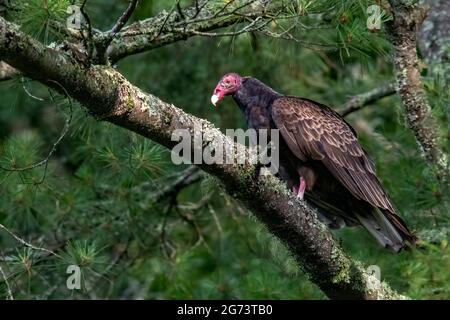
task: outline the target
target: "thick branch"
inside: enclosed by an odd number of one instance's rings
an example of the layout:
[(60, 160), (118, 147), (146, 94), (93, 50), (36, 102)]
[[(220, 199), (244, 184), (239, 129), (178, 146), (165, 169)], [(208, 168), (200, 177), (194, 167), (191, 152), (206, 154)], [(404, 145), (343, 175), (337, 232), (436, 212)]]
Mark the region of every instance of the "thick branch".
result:
[(373, 89), (365, 93), (359, 94), (352, 97), (344, 104), (339, 112), (344, 117), (354, 112), (359, 110), (372, 103), (380, 99), (391, 95), (396, 92), (395, 85), (396, 84), (390, 83)]
[(247, 20), (251, 21), (257, 18), (263, 17), (269, 19), (270, 14), (274, 14), (286, 6), (281, 1), (277, 1), (266, 9), (263, 5), (257, 6), (258, 0), (235, 0), (218, 4), (218, 2), (205, 0), (199, 1), (200, 5), (182, 9), (175, 10), (176, 6), (169, 12), (164, 11), (154, 17), (133, 23), (119, 32), (111, 44), (107, 54), (113, 62), (130, 55), (136, 54), (166, 45), (213, 30), (234, 25), (235, 24)]
[[(73, 58), (49, 48), (22, 33), (12, 24), (0, 17), (0, 58), (27, 75), (57, 89), (63, 87), (73, 98), (77, 99), (96, 116), (153, 140), (170, 149), (179, 143), (171, 139), (174, 129), (188, 129), (192, 137), (196, 130), (201, 130), (203, 137), (202, 150), (220, 140), (226, 150), (231, 150), (235, 154), (249, 155), (249, 150), (242, 145), (233, 142), (207, 121), (193, 116), (151, 94), (143, 92), (128, 82), (122, 75), (112, 68), (93, 66), (89, 68), (79, 63)], [(403, 297), (365, 272), (363, 267), (345, 254), (328, 229), (318, 220), (315, 212), (286, 189), (285, 185), (272, 175), (261, 175), (257, 167), (248, 160), (244, 163), (235, 165), (215, 163), (210, 165), (202, 164), (198, 166), (208, 173), (217, 177), (231, 196), (243, 202), (260, 221), (287, 246), (302, 268), (314, 283), (318, 285), (329, 298), (376, 299), (399, 299)]]
[(413, 132), (425, 159), (433, 167), (437, 167), (440, 172), (445, 172), (446, 162), (444, 155), (437, 145), (437, 139), (436, 124), (432, 117), (430, 105), (429, 105), (422, 85), (420, 73), (419, 62), (416, 49), (417, 45), (416, 40), (416, 33), (422, 22), (426, 14), (426, 10), (418, 5), (417, 1), (389, 0), (393, 16), (393, 20), (387, 23), (387, 31), (394, 48), (394, 64), (398, 86), (398, 92), (402, 100), (405, 111), (406, 121), (409, 127)]

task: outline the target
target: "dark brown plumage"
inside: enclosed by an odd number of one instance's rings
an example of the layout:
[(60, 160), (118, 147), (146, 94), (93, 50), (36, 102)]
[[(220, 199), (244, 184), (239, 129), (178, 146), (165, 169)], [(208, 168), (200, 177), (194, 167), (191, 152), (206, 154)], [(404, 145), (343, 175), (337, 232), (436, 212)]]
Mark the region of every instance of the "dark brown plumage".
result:
[(396, 212), (389, 198), (377, 177), (373, 163), (358, 142), (356, 132), (339, 114), (326, 106), (308, 99), (281, 95), (256, 79), (235, 74), (228, 74), (223, 77), (215, 89), (212, 100), (214, 104), (226, 95), (231, 95), (245, 115), (249, 128), (260, 129), (280, 129), (280, 161), (279, 176), (288, 183), (289, 187), (303, 196), (303, 188), (306, 184), (305, 199), (317, 208), (323, 221), (333, 228), (339, 228), (345, 225), (350, 226), (362, 224), (378, 241), (382, 245), (395, 251), (401, 250), (405, 245), (405, 240), (414, 245), (416, 239)]

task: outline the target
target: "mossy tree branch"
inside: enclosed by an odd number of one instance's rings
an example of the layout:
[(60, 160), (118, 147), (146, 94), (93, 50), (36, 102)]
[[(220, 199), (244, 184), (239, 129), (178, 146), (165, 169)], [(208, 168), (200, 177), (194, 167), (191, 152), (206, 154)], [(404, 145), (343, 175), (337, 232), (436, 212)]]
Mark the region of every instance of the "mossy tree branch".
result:
[(436, 124), (432, 116), (431, 109), (426, 97), (421, 80), (419, 64), (419, 59), (417, 53), (417, 31), (426, 15), (427, 9), (419, 4), (417, 0), (389, 0), (393, 19), (387, 23), (387, 32), (394, 49), (394, 64), (397, 82), (397, 90), (401, 98), (405, 111), (406, 122), (413, 133), (425, 159), (432, 168), (437, 168), (439, 178), (446, 172), (447, 162), (444, 154), (440, 149), (437, 143), (438, 137), (436, 128)]
[[(191, 37), (201, 35), (209, 31), (227, 27), (240, 23), (244, 23), (251, 26), (248, 31), (257, 30), (266, 24), (265, 20), (273, 21), (284, 10), (289, 3), (294, 1), (270, 1), (268, 5), (264, 5), (258, 0), (236, 0), (220, 3), (214, 1), (202, 0), (196, 5), (182, 9), (178, 6), (174, 6), (171, 11), (164, 11), (153, 17), (133, 23), (118, 32), (108, 49), (107, 55), (113, 63), (128, 56), (158, 48)], [(261, 23), (254, 23), (255, 19), (261, 20)]]
[[(215, 141), (221, 141), (227, 150), (231, 150), (236, 154), (249, 155), (250, 151), (240, 144), (236, 144), (224, 135), (209, 122), (189, 114), (149, 93), (145, 93), (129, 82), (115, 69), (105, 66), (87, 66), (69, 55), (47, 47), (19, 31), (18, 27), (0, 17), (0, 58), (27, 76), (57, 90), (63, 90), (79, 101), (96, 117), (105, 120), (150, 139), (170, 149), (174, 147), (178, 142), (171, 139), (174, 129), (188, 129), (193, 136), (195, 129), (200, 129), (203, 135), (202, 150)], [(398, 299), (405, 298), (371, 275), (367, 274), (363, 266), (348, 256), (334, 239), (329, 230), (318, 220), (315, 212), (304, 202), (299, 200), (274, 176), (260, 174), (260, 170), (246, 157), (247, 161), (243, 164), (204, 164), (198, 165), (202, 170), (218, 178), (230, 195), (244, 203), (251, 212), (266, 226), (268, 230), (284, 243), (309, 277), (329, 298), (344, 299)]]

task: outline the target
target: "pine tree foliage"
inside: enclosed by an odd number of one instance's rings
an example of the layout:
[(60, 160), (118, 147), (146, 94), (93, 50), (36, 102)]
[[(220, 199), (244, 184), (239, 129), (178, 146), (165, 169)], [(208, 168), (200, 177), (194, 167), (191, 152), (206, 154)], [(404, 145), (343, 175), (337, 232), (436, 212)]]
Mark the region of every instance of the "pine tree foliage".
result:
[[(148, 140), (93, 118), (73, 101), (31, 80), (19, 76), (0, 84), (0, 227), (0, 266), (7, 278), (0, 277), (0, 297), (20, 299), (92, 298), (261, 299), (323, 299), (324, 295), (305, 279), (287, 250), (237, 203), (229, 198), (214, 179), (202, 176), (201, 181), (183, 189), (174, 196), (158, 199), (158, 192), (168, 185), (187, 167), (172, 165), (169, 152)], [(287, 8), (286, 18), (269, 24), (272, 34), (245, 33), (231, 37), (196, 37), (120, 61), (116, 67), (131, 81), (140, 87), (215, 123), (219, 128), (236, 128), (245, 126), (241, 116), (231, 101), (225, 101), (218, 111), (209, 106), (210, 94), (221, 74), (232, 71), (257, 77), (282, 92), (310, 98), (337, 108), (353, 95), (367, 91), (394, 78), (389, 55), (391, 49), (382, 30), (372, 32), (366, 28), (368, 0), (343, 0), (320, 1), (299, 0)], [(422, 239), (420, 249), (395, 255), (380, 249), (362, 229), (349, 229), (335, 232), (352, 256), (367, 263), (380, 266), (382, 279), (410, 297), (441, 299), (450, 297), (450, 248), (448, 241), (450, 230), (450, 191), (435, 179), (420, 156), (412, 133), (406, 129), (399, 99), (393, 95), (347, 117), (358, 132), (361, 142), (375, 161), (379, 176), (402, 215)], [(0, 13), (20, 25), (24, 31), (48, 44), (62, 42), (67, 36), (54, 27), (66, 21), (69, 0), (10, 0), (10, 8)], [(449, 94), (447, 73), (427, 67), (423, 71), (427, 94), (439, 124), (440, 144), (449, 153)], [(88, 0), (85, 9), (94, 28), (108, 31), (124, 10), (124, 1)], [(132, 19), (143, 19), (174, 6), (169, 0), (141, 1)], [(68, 265), (80, 265), (82, 277), (81, 290), (69, 290), (66, 285)], [(69, 130), (46, 162), (35, 166), (48, 156), (67, 124)], [(284, 39), (279, 35), (289, 28), (294, 39)], [(240, 30), (238, 23), (220, 32)], [(180, 1), (182, 7), (191, 5), (196, 1)], [(227, 1), (217, 1), (218, 7)], [(383, 13), (382, 22), (389, 18)]]

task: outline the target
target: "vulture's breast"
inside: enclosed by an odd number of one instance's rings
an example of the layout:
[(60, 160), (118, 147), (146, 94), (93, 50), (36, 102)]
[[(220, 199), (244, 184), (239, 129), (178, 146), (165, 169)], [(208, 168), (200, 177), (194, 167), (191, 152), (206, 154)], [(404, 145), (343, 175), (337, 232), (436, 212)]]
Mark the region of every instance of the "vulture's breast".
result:
[(270, 116), (268, 112), (267, 108), (260, 107), (256, 105), (251, 105), (247, 107), (246, 111), (246, 115), (247, 125), (248, 127), (256, 130), (265, 129), (269, 130), (272, 129), (271, 125)]

